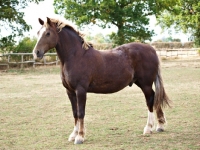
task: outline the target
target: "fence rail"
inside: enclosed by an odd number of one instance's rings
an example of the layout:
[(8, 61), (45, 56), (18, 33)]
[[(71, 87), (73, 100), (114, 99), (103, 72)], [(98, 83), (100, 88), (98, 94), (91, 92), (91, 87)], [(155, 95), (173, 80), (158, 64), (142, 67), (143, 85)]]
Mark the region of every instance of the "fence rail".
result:
[(198, 56), (199, 55), (198, 52), (199, 48), (193, 48), (191, 49), (156, 49), (157, 54), (162, 57), (177, 57), (181, 58), (188, 57)]
[[(34, 67), (37, 65), (48, 65), (53, 64), (58, 65), (59, 61), (58, 57), (56, 53), (46, 53), (44, 56), (42, 61), (38, 62), (34, 60), (33, 55), (32, 53), (7, 53), (9, 54), (4, 54), (1, 56), (3, 60), (4, 59), (6, 58), (6, 61), (4, 63), (0, 63), (0, 66), (6, 66), (7, 68), (8, 69), (9, 69), (11, 64), (21, 65), (20, 66), (20, 68), (23, 68), (24, 66), (24, 64), (32, 64), (33, 68)], [(56, 60), (55, 61), (47, 62), (46, 59), (47, 56), (56, 56)], [(12, 61), (11, 58), (13, 56), (21, 56), (21, 61)], [(31, 59), (26, 61), (25, 59), (24, 61), (24, 56), (29, 56), (33, 57)]]
[[(34, 60), (32, 53), (7, 53), (9, 54), (5, 54), (1, 56), (0, 57), (0, 66), (6, 66), (8, 70), (11, 64), (15, 64), (20, 65), (20, 68), (23, 68), (24, 66), (24, 64), (31, 64), (34, 68), (37, 65), (48, 65), (53, 64), (58, 65), (59, 61), (58, 57), (56, 53), (46, 53), (44, 56), (42, 61), (38, 62)], [(198, 56), (199, 54), (198, 52), (199, 48), (194, 49), (194, 48), (192, 49), (156, 49), (157, 54), (161, 57), (169, 57), (167, 58), (174, 57), (181, 57), (179, 58), (185, 57), (189, 57)], [(21, 56), (21, 61), (11, 61), (11, 57), (14, 56)], [(46, 57), (48, 57), (49, 56), (56, 56), (56, 57), (55, 61), (47, 61)], [(1, 61), (1, 57), (4, 58), (6, 57), (7, 60), (2, 63)], [(29, 56), (32, 58), (28, 60), (26, 60), (24, 58), (24, 56)]]

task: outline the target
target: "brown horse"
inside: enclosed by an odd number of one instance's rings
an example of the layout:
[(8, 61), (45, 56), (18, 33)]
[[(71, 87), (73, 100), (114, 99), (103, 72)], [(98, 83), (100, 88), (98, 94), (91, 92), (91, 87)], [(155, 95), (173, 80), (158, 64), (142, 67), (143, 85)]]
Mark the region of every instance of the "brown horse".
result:
[[(47, 18), (46, 22), (40, 19), (39, 22), (43, 27), (38, 31), (38, 40), (33, 51), (34, 58), (42, 58), (47, 51), (55, 47), (61, 63), (61, 78), (63, 85), (66, 89), (69, 98), (71, 102), (75, 124), (73, 131), (69, 137), (69, 141), (75, 141), (74, 144), (81, 144), (84, 140), (84, 122), (86, 99), (86, 92), (101, 93), (112, 93), (121, 90), (128, 85), (130, 86), (134, 83), (139, 87), (140, 87), (144, 94), (146, 99), (146, 103), (148, 107), (148, 116), (147, 123), (144, 129), (144, 134), (151, 134), (154, 124), (154, 116), (153, 112), (154, 108), (156, 111), (158, 123), (156, 130), (159, 131), (164, 131), (164, 125), (166, 121), (162, 108), (167, 105), (169, 105), (170, 100), (168, 98), (165, 92), (161, 75), (160, 70), (159, 60), (155, 50), (150, 46), (145, 44), (133, 43), (125, 44), (111, 50), (103, 51), (98, 51), (94, 49), (92, 45), (86, 42), (81, 34), (72, 27), (59, 20)], [(155, 85), (155, 93), (152, 88), (153, 82)]]

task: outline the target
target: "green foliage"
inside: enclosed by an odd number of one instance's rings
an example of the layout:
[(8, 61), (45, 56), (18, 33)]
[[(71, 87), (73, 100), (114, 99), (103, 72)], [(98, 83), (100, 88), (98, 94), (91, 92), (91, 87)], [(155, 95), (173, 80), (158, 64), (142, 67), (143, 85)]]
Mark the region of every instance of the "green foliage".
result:
[(2, 37), (2, 39), (0, 34), (0, 39), (1, 37), (0, 42), (0, 52), (5, 53), (3, 52), (10, 51), (13, 49), (14, 44), (14, 40), (12, 35), (6, 36), (8, 37)]
[(32, 38), (32, 39), (28, 37), (25, 37), (24, 39), (20, 41), (18, 45), (14, 48), (12, 52), (15, 53), (31, 53), (37, 41), (37, 39), (36, 38)]
[(160, 41), (163, 42), (180, 42), (182, 41), (178, 38), (174, 38), (171, 36), (164, 38)]
[(145, 40), (149, 40), (154, 33), (148, 29), (149, 21), (148, 15), (157, 15), (165, 8), (169, 8), (170, 5), (173, 5), (174, 0), (170, 0), (166, 3), (165, 1), (161, 0), (130, 0), (72, 0), (64, 0), (66, 1), (58, 0), (54, 0), (55, 12), (59, 14), (65, 14), (66, 18), (76, 22), (77, 25), (80, 26), (86, 25), (92, 23), (104, 28), (113, 25), (117, 26), (119, 32), (114, 33), (110, 36), (114, 41), (115, 44), (122, 44), (136, 40), (144, 41)]
[[(32, 53), (32, 51), (37, 41), (37, 40), (34, 36), (34, 38), (25, 37), (16, 45), (10, 46), (8, 50), (8, 46), (6, 49), (7, 51), (5, 52), (10, 53)], [(13, 61), (17, 62), (21, 60), (21, 56), (19, 56), (15, 55), (17, 56), (12, 56), (10, 59)], [(32, 56), (24, 56), (24, 60), (32, 60)]]
[(0, 35), (0, 51), (5, 51), (5, 49), (6, 49), (13, 46), (15, 41), (14, 38), (18, 36), (23, 36), (23, 32), (25, 31), (29, 31), (31, 28), (31, 26), (26, 23), (23, 17), (24, 17), (24, 13), (21, 10), (25, 8), (28, 4), (28, 3), (32, 2), (37, 3), (44, 0), (0, 0), (0, 31), (1, 33), (4, 31), (12, 32), (12, 34), (8, 35)]
[(88, 41), (92, 42), (93, 44), (98, 43), (96, 44), (105, 43), (111, 43), (112, 42), (109, 36), (109, 35), (104, 36), (102, 33), (99, 33), (95, 35), (91, 35), (91, 33), (88, 33), (84, 38)]
[[(33, 38), (26, 37), (22, 39), (17, 46), (13, 47), (12, 52), (15, 53), (32, 53), (33, 50), (35, 45), (36, 45), (37, 40), (34, 36)], [(52, 49), (48, 52), (55, 52), (55, 49)]]
[(200, 46), (200, 1), (198, 0), (178, 0), (171, 10), (166, 10), (163, 14), (159, 16), (159, 23), (162, 27), (163, 29), (171, 27), (173, 24), (177, 30), (181, 30), (186, 33), (191, 33), (195, 38), (195, 42), (197, 46)]
[[(24, 37), (17, 45), (11, 46), (9, 47), (9, 51), (7, 48), (7, 52), (9, 53), (13, 52), (11, 53), (32, 53), (33, 50), (35, 45), (36, 45), (37, 39), (36, 37), (31, 38), (29, 37)], [(16, 61), (16, 62), (21, 60), (21, 56), (19, 56), (15, 55), (17, 56), (12, 56), (12, 61)], [(34, 58), (31, 56), (24, 56), (24, 60), (31, 60)], [(51, 52), (55, 53), (55, 47), (54, 49), (52, 49), (48, 52), (52, 53)]]
[(180, 42), (182, 41), (178, 38), (175, 38), (171, 40), (174, 42)]

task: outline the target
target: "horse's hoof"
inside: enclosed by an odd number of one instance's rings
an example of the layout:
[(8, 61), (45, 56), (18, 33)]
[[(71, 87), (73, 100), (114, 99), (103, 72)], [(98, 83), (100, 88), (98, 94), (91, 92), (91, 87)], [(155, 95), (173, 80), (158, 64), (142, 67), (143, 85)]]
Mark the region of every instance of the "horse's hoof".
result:
[(143, 133), (143, 135), (150, 134), (148, 135), (152, 134), (152, 129), (150, 128), (151, 127), (145, 126)]
[(153, 133), (152, 131), (145, 131), (144, 130), (143, 135), (149, 135)]
[(156, 131), (159, 132), (164, 132), (164, 129), (160, 128), (157, 128)]
[(70, 142), (74, 141), (75, 139), (75, 137), (69, 137), (68, 140)]
[(84, 138), (78, 135), (77, 135), (75, 139), (74, 144), (83, 144), (84, 140)]
[(78, 140), (73, 143), (75, 144), (83, 144), (83, 141), (80, 141)]
[(69, 137), (68, 140), (70, 142), (74, 141), (78, 133), (76, 132), (72, 132)]

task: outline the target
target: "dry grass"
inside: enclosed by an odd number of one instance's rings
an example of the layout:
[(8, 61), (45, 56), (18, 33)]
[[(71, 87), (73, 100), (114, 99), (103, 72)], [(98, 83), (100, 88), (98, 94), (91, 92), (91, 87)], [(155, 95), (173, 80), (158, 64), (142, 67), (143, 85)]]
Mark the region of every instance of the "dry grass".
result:
[(0, 149), (68, 149), (80, 149), (84, 150), (93, 149), (105, 150), (110, 149), (116, 150), (135, 149), (148, 150), (152, 149), (179, 150), (200, 149), (200, 59), (194, 60), (178, 60), (164, 61), (162, 64), (162, 73), (165, 83), (166, 90), (169, 96), (174, 101), (174, 108), (165, 110), (168, 123), (166, 132), (160, 133), (155, 132), (150, 136), (143, 136), (142, 132), (147, 120), (147, 109), (143, 95), (139, 88), (135, 86), (126, 88), (118, 93), (105, 95), (89, 94), (87, 103), (85, 120), (87, 131), (86, 140), (83, 145), (75, 145), (66, 141), (73, 128), (73, 119), (70, 104), (66, 95), (65, 90), (62, 86), (59, 73), (59, 67), (43, 67), (34, 69), (22, 70), (11, 70), (6, 73), (0, 73)]

